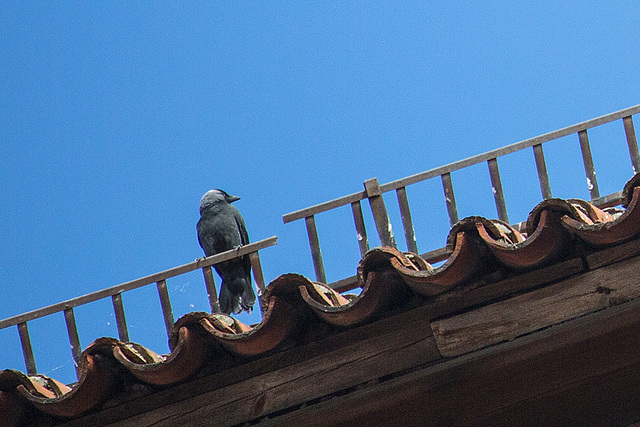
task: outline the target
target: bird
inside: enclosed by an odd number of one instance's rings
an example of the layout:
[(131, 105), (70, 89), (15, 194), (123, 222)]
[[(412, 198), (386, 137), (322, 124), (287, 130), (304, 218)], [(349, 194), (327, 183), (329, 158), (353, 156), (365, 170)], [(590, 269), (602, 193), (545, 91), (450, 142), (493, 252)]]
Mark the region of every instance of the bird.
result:
[[(197, 224), (198, 241), (206, 256), (211, 256), (249, 244), (249, 239), (244, 220), (238, 209), (230, 203), (237, 201), (240, 197), (230, 195), (223, 190), (215, 189), (206, 192), (202, 197), (200, 204), (200, 218)], [(243, 257), (237, 258), (214, 265), (215, 269), (222, 280), (219, 299), (221, 311), (226, 314), (238, 314), (244, 311), (251, 312), (256, 299), (251, 282), (251, 265), (249, 255), (244, 255)]]

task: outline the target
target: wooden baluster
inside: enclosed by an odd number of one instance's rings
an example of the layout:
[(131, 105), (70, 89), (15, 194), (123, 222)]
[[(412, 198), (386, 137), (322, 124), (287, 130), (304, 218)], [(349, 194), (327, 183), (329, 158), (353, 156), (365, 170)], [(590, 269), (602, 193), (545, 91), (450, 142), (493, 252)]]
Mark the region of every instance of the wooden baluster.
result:
[(264, 295), (266, 288), (263, 273), (259, 256), (258, 252), (254, 252), (249, 255), (254, 278), (256, 285), (258, 300), (260, 311), (262, 314), (266, 309), (266, 301), (264, 301)]
[(27, 322), (22, 322), (17, 325), (22, 348), (23, 352), (27, 374), (36, 374), (37, 370), (35, 360), (28, 330)]
[(311, 251), (317, 281), (323, 283), (327, 283), (323, 262), (322, 254), (319, 241), (315, 220), (314, 215), (306, 217), (305, 220)]
[(363, 258), (369, 248), (368, 238), (364, 221), (363, 214), (360, 201), (356, 201), (351, 204), (355, 227), (361, 255)]
[(450, 221), (450, 225), (453, 226), (458, 220), (458, 215), (454, 192), (451, 178), (450, 173), (445, 173), (441, 175), (441, 176), (447, 209)]
[(413, 225), (405, 187), (401, 187), (396, 190), (400, 210), (408, 251), (419, 254)]
[(595, 170), (590, 148), (587, 132), (586, 129), (578, 132), (579, 139), (581, 148), (584, 165), (587, 178), (587, 181), (591, 199), (596, 199), (600, 197), (596, 176)]
[(166, 284), (166, 280), (161, 280), (156, 283), (157, 289), (162, 309), (164, 322), (168, 337), (170, 337), (172, 328), (174, 324), (174, 317), (171, 304), (167, 286)]
[(129, 337), (125, 314), (124, 309), (122, 298), (122, 294), (119, 293), (112, 296), (112, 302), (114, 310), (116, 321), (117, 328), (120, 341), (127, 342), (130, 340)]
[(212, 270), (212, 266), (208, 266), (202, 268), (204, 278), (209, 300), (212, 313), (220, 314), (221, 312), (220, 306), (216, 289)]
[(368, 179), (364, 184), (365, 188), (373, 215), (379, 237), (382, 245), (392, 247), (396, 247), (391, 224), (389, 220), (386, 208), (382, 197), (377, 178)]
[(64, 310), (65, 320), (73, 358), (77, 376), (79, 377), (79, 365), (82, 351), (76, 323), (73, 308), (70, 307)]
[(533, 146), (534, 155), (536, 164), (537, 171), (543, 199), (548, 199), (552, 198), (552, 194), (544, 156), (542, 144), (538, 144)]
[(628, 144), (634, 174), (640, 172), (640, 156), (637, 143), (635, 131), (633, 123), (632, 116), (628, 116), (623, 118), (623, 120), (627, 142)]
[(487, 161), (492, 185), (492, 189), (494, 196), (498, 217), (501, 220), (507, 223), (509, 222), (505, 200), (501, 181), (499, 171), (497, 160), (496, 158)]

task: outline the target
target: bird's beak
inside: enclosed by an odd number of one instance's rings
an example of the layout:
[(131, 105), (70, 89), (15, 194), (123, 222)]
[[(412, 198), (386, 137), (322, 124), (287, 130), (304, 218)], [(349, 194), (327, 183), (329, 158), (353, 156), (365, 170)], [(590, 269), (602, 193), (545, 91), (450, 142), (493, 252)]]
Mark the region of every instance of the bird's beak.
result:
[(241, 199), (239, 198), (241, 197), (229, 195), (227, 198), (228, 203), (230, 203), (234, 202)]

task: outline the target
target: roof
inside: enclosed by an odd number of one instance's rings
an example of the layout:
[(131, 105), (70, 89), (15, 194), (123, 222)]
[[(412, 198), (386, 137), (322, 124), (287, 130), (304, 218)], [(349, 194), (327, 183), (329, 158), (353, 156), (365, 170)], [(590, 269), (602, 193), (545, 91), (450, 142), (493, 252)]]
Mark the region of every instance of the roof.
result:
[[(228, 316), (197, 312), (182, 316), (172, 328), (169, 355), (158, 355), (140, 345), (111, 338), (98, 338), (82, 352), (79, 381), (69, 386), (41, 375), (28, 375), (12, 370), (0, 371), (0, 425), (97, 425), (130, 420), (134, 425), (195, 422), (203, 416), (193, 408), (214, 404), (219, 424), (290, 422), (295, 425), (297, 414), (318, 413), (335, 414), (336, 408), (366, 408), (383, 420), (381, 409), (393, 403), (398, 409), (412, 400), (395, 401), (393, 391), (403, 389), (418, 400), (440, 395), (448, 380), (437, 376), (446, 371), (468, 379), (457, 390), (473, 401), (484, 397), (469, 388), (478, 372), (497, 374), (494, 359), (501, 354), (526, 354), (517, 360), (538, 360), (531, 355), (532, 339), (547, 346), (549, 352), (574, 351), (588, 339), (574, 325), (583, 325), (597, 337), (616, 336), (601, 319), (594, 324), (593, 315), (605, 320), (618, 315), (626, 319), (615, 332), (621, 335), (636, 318), (640, 285), (626, 283), (637, 273), (640, 251), (640, 173), (624, 185), (624, 208), (600, 209), (582, 200), (547, 199), (533, 208), (523, 233), (503, 222), (479, 217), (464, 218), (452, 227), (447, 240), (448, 260), (436, 268), (414, 254), (383, 246), (369, 251), (358, 264), (359, 295), (344, 295), (298, 274), (283, 274), (270, 283), (264, 296), (265, 308), (262, 323), (249, 327)], [(423, 390), (417, 385), (425, 374), (441, 388)], [(432, 406), (445, 408), (454, 420), (456, 409), (441, 402)], [(375, 400), (370, 393), (388, 393), (388, 401)], [(601, 313), (603, 309), (624, 304), (625, 310)], [(546, 352), (539, 358), (551, 365), (554, 359)], [(564, 365), (555, 367), (559, 373), (567, 369)], [(341, 397), (327, 403), (328, 396)], [(564, 325), (549, 332), (549, 326)]]

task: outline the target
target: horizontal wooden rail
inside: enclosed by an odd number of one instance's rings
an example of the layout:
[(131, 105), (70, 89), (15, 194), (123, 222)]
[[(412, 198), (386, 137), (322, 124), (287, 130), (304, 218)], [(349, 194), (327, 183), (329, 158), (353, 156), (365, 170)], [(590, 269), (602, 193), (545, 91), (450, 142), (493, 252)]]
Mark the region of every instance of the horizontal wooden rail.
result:
[(256, 242), (212, 256), (198, 259), (192, 262), (150, 275), (117, 285), (112, 287), (88, 294), (32, 311), (5, 319), (0, 321), (0, 329), (2, 329), (23, 323), (105, 298), (120, 294), (123, 292), (131, 290), (206, 267), (241, 256), (246, 255), (277, 244), (277, 237), (275, 236)]
[[(497, 158), (512, 153), (579, 132), (620, 119), (631, 116), (640, 112), (640, 104), (632, 107), (589, 120), (525, 140), (500, 148), (462, 160), (380, 185), (380, 192), (384, 193), (432, 178)], [(283, 220), (285, 224), (293, 221), (314, 215), (367, 198), (367, 191), (361, 191), (283, 215)]]

